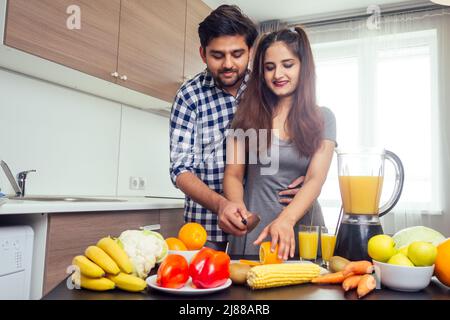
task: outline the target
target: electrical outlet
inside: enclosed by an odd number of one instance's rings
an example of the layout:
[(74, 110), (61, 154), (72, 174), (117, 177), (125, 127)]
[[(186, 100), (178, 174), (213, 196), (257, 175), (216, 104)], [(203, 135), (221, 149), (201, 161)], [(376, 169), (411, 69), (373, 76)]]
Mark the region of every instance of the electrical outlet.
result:
[(139, 177), (138, 181), (139, 179), (139, 183), (138, 188), (140, 190), (145, 190), (146, 188), (146, 179), (142, 177)]
[(129, 189), (132, 190), (139, 190), (139, 177), (135, 177), (131, 176), (129, 180)]

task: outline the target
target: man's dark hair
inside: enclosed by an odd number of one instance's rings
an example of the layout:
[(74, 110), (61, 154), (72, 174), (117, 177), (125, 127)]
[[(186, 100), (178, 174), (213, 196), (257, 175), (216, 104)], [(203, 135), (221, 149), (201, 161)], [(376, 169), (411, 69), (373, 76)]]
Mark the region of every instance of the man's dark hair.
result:
[(201, 45), (205, 49), (212, 39), (222, 36), (227, 36), (240, 35), (245, 36), (246, 43), (249, 48), (253, 47), (254, 42), (258, 35), (258, 32), (256, 26), (246, 15), (242, 14), (240, 8), (234, 5), (221, 5), (213, 11), (199, 25), (198, 31), (200, 39)]

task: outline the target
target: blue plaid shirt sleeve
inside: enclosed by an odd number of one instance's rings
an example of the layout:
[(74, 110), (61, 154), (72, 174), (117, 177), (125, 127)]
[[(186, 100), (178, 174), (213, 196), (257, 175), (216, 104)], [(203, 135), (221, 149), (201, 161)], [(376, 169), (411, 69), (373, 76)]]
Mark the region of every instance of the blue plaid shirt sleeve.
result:
[(173, 184), (176, 188), (176, 180), (179, 175), (184, 172), (190, 172), (194, 173), (194, 160), (195, 150), (196, 122), (197, 116), (195, 108), (195, 103), (188, 104), (180, 89), (175, 99), (172, 108), (170, 122), (170, 176)]

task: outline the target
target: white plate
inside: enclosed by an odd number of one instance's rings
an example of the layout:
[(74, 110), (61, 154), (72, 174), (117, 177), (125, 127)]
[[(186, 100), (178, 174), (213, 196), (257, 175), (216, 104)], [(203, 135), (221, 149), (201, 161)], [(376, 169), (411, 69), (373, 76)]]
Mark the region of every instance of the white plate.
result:
[(152, 275), (146, 279), (147, 284), (152, 288), (161, 291), (174, 294), (181, 295), (195, 295), (211, 293), (223, 290), (229, 287), (232, 283), (231, 279), (228, 279), (224, 285), (214, 288), (203, 289), (193, 288), (191, 278), (187, 282), (184, 287), (178, 289), (168, 288), (164, 288), (157, 285), (156, 281), (157, 275)]

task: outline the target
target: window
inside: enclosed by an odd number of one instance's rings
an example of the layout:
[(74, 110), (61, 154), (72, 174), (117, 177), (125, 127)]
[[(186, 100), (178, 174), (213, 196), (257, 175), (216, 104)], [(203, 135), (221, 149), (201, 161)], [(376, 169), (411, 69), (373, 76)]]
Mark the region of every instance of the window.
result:
[[(392, 151), (398, 155), (403, 163), (405, 171), (405, 181), (402, 195), (394, 211), (399, 212), (422, 212), (435, 213), (441, 210), (437, 191), (439, 178), (437, 158), (438, 139), (436, 96), (436, 65), (437, 61), (436, 48), (436, 30), (428, 30), (376, 37), (369, 40), (364, 38), (350, 41), (342, 41), (317, 44), (313, 46), (317, 71), (317, 92), (319, 105), (328, 107), (334, 112), (337, 122), (337, 138), (339, 147), (366, 146), (378, 146)], [(320, 198), (327, 224), (335, 224), (341, 204), (337, 174), (337, 161), (335, 156), (327, 179), (322, 191)], [(392, 166), (386, 161), (385, 166), (385, 182), (381, 202), (385, 203), (392, 192), (394, 172)]]

